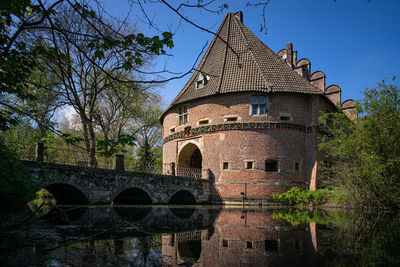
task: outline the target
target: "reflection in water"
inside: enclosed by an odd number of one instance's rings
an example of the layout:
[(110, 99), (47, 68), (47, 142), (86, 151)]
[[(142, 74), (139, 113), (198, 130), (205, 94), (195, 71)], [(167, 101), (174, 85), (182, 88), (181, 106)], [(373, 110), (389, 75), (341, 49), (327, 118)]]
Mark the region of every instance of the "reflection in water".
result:
[[(31, 266), (217, 266), (300, 266), (375, 265), (398, 266), (400, 249), (400, 218), (398, 214), (382, 215), (371, 213), (354, 213), (339, 211), (278, 209), (272, 210), (261, 209), (253, 210), (206, 208), (187, 209), (147, 206), (146, 207), (86, 208), (80, 216), (68, 215), (76, 219), (67, 224), (43, 224), (42, 222), (20, 229), (21, 236), (15, 229), (0, 232), (0, 261), (2, 265)], [(48, 215), (52, 223), (57, 220)]]
[(140, 221), (146, 218), (151, 211), (152, 209), (152, 207), (146, 206), (143, 206), (134, 208), (120, 207), (114, 207), (115, 212), (120, 216), (129, 221), (133, 222)]
[(41, 215), (41, 219), (45, 220), (52, 224), (59, 225), (71, 224), (72, 223), (80, 219), (86, 211), (88, 209), (85, 207), (70, 207), (72, 206), (67, 207), (53, 206), (47, 213), (42, 216)]
[(173, 214), (177, 217), (181, 219), (185, 219), (191, 217), (195, 211), (195, 209), (193, 208), (189, 208), (181, 207), (179, 208), (175, 207), (171, 207), (170, 209)]

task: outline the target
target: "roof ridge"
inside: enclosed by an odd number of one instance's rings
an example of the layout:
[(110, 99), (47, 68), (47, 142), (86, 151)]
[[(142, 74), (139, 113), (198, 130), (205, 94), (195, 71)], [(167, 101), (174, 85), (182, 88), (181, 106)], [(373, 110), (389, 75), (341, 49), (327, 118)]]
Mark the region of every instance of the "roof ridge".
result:
[(232, 13), (228, 13), (227, 18), (229, 14), (230, 19), (228, 20), (228, 24), (227, 39), (225, 45), (224, 61), (223, 65), (221, 69), (220, 76), (219, 84), (217, 88), (217, 92), (220, 93), (222, 84), (225, 71), (226, 64), (227, 58), (228, 48), (230, 47), (229, 44), (230, 37), (231, 33), (230, 33), (232, 17)]
[[(201, 70), (210, 52), (214, 46), (219, 36), (222, 39), (219, 35), (223, 27), (225, 21), (231, 13), (232, 12), (228, 12), (225, 16), (215, 34), (212, 39), (210, 44), (204, 54), (200, 61), (199, 65), (194, 70), (193, 75), (189, 79), (185, 85), (183, 86), (184, 90), (181, 90), (178, 94), (173, 100), (166, 110), (168, 110), (189, 88), (189, 86), (196, 77), (196, 72), (201, 72)], [(223, 41), (227, 43), (229, 42), (227, 41)], [(229, 33), (228, 31), (228, 35), (229, 37)]]
[[(293, 68), (283, 61), (281, 59), (278, 55), (277, 53), (276, 53), (269, 47), (263, 42), (249, 29), (248, 29), (246, 25), (242, 24), (244, 28), (245, 28), (248, 30), (249, 34), (253, 35), (253, 36), (255, 39), (257, 41), (265, 48), (270, 51), (272, 56), (274, 56), (278, 63), (279, 64), (283, 65), (281, 66), (288, 69), (288, 71), (295, 73), (298, 78), (300, 78), (301, 81), (308, 86), (310, 86), (316, 90), (316, 91), (320, 92), (322, 91), (310, 83), (307, 79), (303, 77), (296, 71)], [(264, 72), (260, 67), (263, 77), (265, 77)], [(269, 85), (268, 88), (272, 91)], [(243, 31), (242, 27), (241, 29), (241, 33)], [(259, 66), (258, 64), (258, 60), (257, 62), (257, 66)], [(268, 86), (268, 81), (267, 84)]]
[(265, 84), (268, 89), (267, 92), (270, 91), (271, 91), (271, 89), (265, 76), (264, 73), (261, 68), (253, 53), (253, 49), (250, 49), (250, 46), (245, 34), (244, 33), (242, 27), (242, 25), (245, 26), (243, 23), (239, 23), (237, 19), (235, 17), (235, 21), (239, 29), (240, 33), (246, 44), (248, 51), (250, 51), (251, 56), (257, 67), (257, 68), (259, 71), (264, 80)]

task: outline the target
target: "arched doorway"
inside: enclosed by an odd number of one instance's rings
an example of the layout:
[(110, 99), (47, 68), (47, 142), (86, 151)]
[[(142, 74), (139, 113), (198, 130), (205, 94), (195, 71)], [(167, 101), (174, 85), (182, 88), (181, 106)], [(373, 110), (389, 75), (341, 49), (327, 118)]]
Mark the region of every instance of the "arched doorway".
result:
[(184, 146), (179, 154), (178, 162), (177, 171), (178, 176), (183, 176), (187, 177), (200, 178), (202, 177), (202, 155), (200, 150), (195, 144), (191, 143), (188, 144)]

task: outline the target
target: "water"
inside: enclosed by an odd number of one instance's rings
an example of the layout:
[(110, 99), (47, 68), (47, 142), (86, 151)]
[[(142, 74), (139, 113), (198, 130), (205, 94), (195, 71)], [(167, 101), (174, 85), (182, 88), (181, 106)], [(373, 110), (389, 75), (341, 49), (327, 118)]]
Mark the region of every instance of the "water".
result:
[(231, 266), (400, 266), (400, 214), (363, 213), (358, 211), (292, 209), (268, 209), (204, 207), (187, 207), (139, 206), (133, 207), (65, 207), (53, 210), (36, 221), (27, 225), (3, 228), (0, 234), (0, 266)]

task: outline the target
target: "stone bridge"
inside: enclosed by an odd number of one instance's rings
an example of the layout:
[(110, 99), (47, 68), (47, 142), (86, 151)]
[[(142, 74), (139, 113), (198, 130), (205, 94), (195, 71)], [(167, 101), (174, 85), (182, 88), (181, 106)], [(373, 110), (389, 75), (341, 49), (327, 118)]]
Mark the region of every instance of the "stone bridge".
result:
[(205, 179), (197, 179), (185, 177), (152, 174), (121, 171), (84, 167), (29, 161), (23, 161), (24, 165), (27, 166), (38, 188), (46, 188), (55, 198), (60, 205), (73, 204), (141, 204), (195, 204), (208, 203), (210, 195), (210, 181)]

